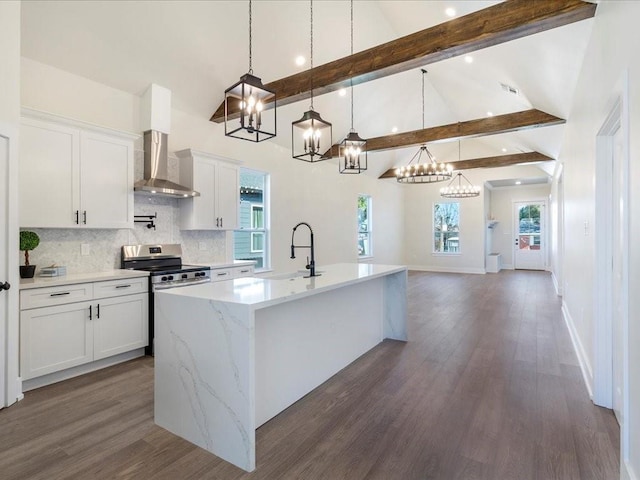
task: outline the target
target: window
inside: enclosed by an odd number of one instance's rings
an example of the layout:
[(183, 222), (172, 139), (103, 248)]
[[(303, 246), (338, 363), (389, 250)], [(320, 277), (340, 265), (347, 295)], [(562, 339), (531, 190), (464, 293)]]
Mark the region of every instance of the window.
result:
[(239, 229), (234, 232), (234, 260), (251, 260), (256, 261), (256, 269), (262, 269), (269, 268), (269, 247), (268, 196), (269, 178), (268, 173), (242, 168), (240, 168), (240, 214)]
[(359, 195), (358, 200), (358, 253), (359, 257), (368, 257), (372, 256), (371, 226), (372, 212), (372, 198), (367, 195)]
[(459, 203), (435, 203), (433, 214), (433, 253), (459, 253), (460, 246), (459, 243)]

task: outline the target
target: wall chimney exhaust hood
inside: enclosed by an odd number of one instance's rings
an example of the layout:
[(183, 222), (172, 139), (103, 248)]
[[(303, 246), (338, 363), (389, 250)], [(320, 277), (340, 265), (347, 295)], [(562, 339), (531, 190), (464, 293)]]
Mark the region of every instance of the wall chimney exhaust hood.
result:
[(167, 150), (168, 134), (153, 130), (149, 130), (144, 133), (144, 179), (134, 184), (134, 191), (148, 193), (160, 196), (167, 196), (177, 198), (184, 198), (200, 196), (200, 193), (192, 189), (167, 180), (168, 174), (168, 155)]
[(134, 191), (147, 193), (160, 196), (179, 198), (187, 198), (201, 195), (192, 189), (167, 180), (168, 176), (168, 136), (170, 132), (171, 108), (171, 91), (156, 84), (151, 84), (141, 98), (141, 125), (144, 132), (144, 179), (134, 184)]

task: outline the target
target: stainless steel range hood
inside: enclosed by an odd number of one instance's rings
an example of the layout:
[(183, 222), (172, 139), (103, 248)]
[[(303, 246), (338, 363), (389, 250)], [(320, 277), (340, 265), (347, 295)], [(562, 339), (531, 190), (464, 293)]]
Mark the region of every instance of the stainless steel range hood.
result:
[(144, 133), (144, 179), (134, 184), (134, 191), (148, 193), (159, 196), (179, 198), (186, 198), (200, 196), (200, 193), (192, 189), (167, 180), (168, 172), (168, 153), (167, 149), (168, 135), (159, 131), (149, 130)]

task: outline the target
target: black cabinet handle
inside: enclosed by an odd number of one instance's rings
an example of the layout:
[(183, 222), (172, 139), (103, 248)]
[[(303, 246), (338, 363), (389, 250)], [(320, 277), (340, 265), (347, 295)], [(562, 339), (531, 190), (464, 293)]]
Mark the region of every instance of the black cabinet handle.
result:
[(71, 293), (69, 292), (62, 292), (58, 293), (54, 293), (50, 294), (50, 297), (55, 297), (68, 295)]
[(79, 210), (76, 210), (75, 215), (76, 218), (75, 221), (76, 224), (79, 224)]
[(223, 227), (223, 217), (220, 217), (220, 227)]
[(90, 305), (89, 308), (89, 320), (92, 320), (92, 305)]
[(124, 285), (118, 285), (115, 287), (116, 289), (127, 288), (131, 287), (131, 284), (126, 284)]
[(101, 318), (100, 317), (100, 304), (97, 304), (97, 319)]
[(219, 217), (216, 217), (216, 227), (220, 227), (220, 223), (219, 225), (220, 220)]
[(11, 286), (8, 282), (3, 282), (5, 283), (0, 283), (0, 291), (7, 290), (9, 290)]
[(87, 215), (86, 211), (87, 210), (83, 211), (83, 224), (85, 224), (86, 226), (87, 220)]
[(217, 273), (218, 278), (219, 277), (228, 275), (228, 272), (224, 272), (226, 273)]

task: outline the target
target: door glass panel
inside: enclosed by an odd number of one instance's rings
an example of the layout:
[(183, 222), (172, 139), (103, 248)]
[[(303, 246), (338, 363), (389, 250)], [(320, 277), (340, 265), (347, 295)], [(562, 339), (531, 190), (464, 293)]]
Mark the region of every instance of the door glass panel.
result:
[(530, 204), (519, 207), (518, 248), (521, 250), (540, 250), (541, 248), (540, 214), (540, 205), (536, 204)]

